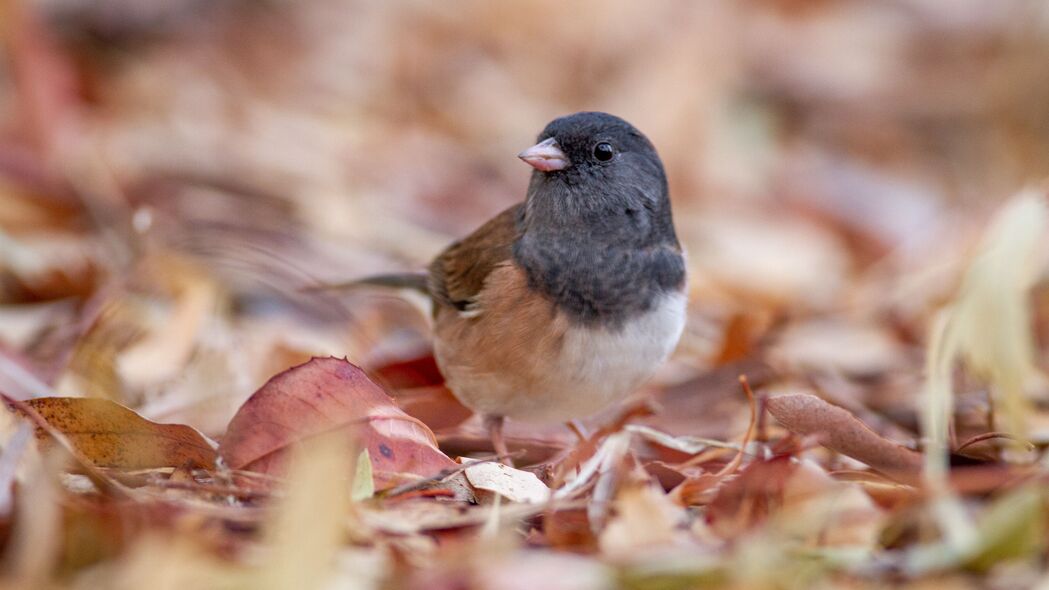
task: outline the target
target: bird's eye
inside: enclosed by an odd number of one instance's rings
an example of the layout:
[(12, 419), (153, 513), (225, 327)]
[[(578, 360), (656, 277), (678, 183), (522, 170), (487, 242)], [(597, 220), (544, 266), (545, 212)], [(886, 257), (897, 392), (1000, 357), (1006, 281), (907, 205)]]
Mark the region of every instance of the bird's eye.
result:
[(593, 150), (594, 157), (599, 161), (605, 162), (611, 160), (615, 154), (615, 150), (611, 144), (607, 142), (601, 142), (596, 144)]

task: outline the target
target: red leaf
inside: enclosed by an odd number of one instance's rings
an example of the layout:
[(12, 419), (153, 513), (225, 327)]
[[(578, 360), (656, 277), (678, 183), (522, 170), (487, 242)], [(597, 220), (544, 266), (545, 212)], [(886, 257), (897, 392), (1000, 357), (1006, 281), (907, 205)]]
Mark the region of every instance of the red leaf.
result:
[(714, 531), (724, 538), (732, 538), (762, 523), (782, 502), (786, 483), (797, 467), (786, 454), (768, 459), (756, 460), (744, 467), (735, 478), (729, 480), (719, 490), (708, 508), (707, 518)]
[(372, 371), (375, 377), (392, 389), (401, 389), (434, 386), (444, 384), (444, 379), (440, 372), (432, 352), (412, 359), (392, 362), (380, 365)]
[(454, 427), (466, 421), (473, 413), (470, 409), (463, 406), (449, 389), (442, 385), (428, 387), (420, 387), (398, 390), (393, 393), (398, 405), (408, 414), (420, 420), (431, 429), (437, 431), (443, 431)]
[(315, 359), (274, 376), (245, 402), (231, 421), (218, 451), (231, 468), (267, 473), (280, 473), (285, 452), (293, 445), (309, 437), (337, 429), (350, 429), (359, 443), (368, 449), (378, 490), (398, 483), (398, 473), (429, 477), (446, 468), (452, 468), (457, 465), (439, 450), (433, 433), (421, 421), (404, 413), (383, 390), (369, 379), (363, 370), (347, 361), (333, 358)]
[(370, 372), (383, 384), (396, 400), (398, 405), (408, 414), (421, 420), (434, 431), (439, 431), (459, 425), (470, 417), (473, 413), (470, 409), (465, 407), (444, 384), (444, 380), (432, 354), (428, 354), (416, 358), (382, 365)]

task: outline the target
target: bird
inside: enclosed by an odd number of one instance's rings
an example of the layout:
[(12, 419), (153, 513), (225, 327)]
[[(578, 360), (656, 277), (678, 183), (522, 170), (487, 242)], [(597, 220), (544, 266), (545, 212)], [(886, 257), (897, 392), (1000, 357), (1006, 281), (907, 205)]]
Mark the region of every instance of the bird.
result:
[(666, 174), (661, 159), (649, 139), (624, 119), (603, 112), (581, 112), (553, 119), (540, 133), (534, 145), (517, 154), (532, 170), (525, 198), (444, 249), (423, 272), (378, 275), (357, 280), (353, 284), (414, 289), (433, 300), (433, 355), (450, 391), (465, 405), (481, 416), (495, 451), (505, 461), (509, 454), (502, 431), (505, 420), (539, 423), (565, 423), (582, 437), (576, 421), (621, 401), (649, 379), (674, 350), (686, 324), (686, 258), (676, 236)]

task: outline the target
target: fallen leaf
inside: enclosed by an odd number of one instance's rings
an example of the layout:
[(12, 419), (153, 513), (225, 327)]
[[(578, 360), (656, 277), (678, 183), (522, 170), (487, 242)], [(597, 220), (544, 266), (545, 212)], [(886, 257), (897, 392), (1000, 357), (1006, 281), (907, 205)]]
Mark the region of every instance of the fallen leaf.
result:
[(783, 502), (780, 512), (780, 525), (808, 544), (815, 546), (873, 548), (884, 525), (885, 515), (859, 484), (837, 481), (812, 460), (802, 459), (786, 480), (783, 490)]
[(695, 455), (713, 446), (718, 447), (729, 446), (722, 442), (699, 437), (683, 436), (674, 436), (650, 427), (642, 425), (629, 424), (624, 428), (628, 431), (639, 436), (644, 441), (656, 444), (690, 456)]
[(626, 487), (616, 498), (614, 504), (615, 514), (601, 533), (599, 539), (600, 548), (604, 553), (614, 557), (637, 557), (640, 552), (648, 551), (663, 546), (685, 543), (688, 537), (682, 524), (687, 522), (685, 510), (676, 504), (660, 489), (647, 485)]
[(785, 427), (792, 432), (805, 436), (814, 435), (820, 437), (820, 443), (831, 449), (858, 460), (904, 483), (912, 483), (918, 480), (922, 463), (922, 455), (881, 437), (850, 413), (815, 396), (807, 394), (788, 394), (769, 398), (766, 406), (769, 412)]
[(463, 423), (472, 416), (473, 412), (462, 404), (446, 386), (442, 385), (425, 387), (417, 387), (398, 390), (392, 393), (398, 404), (407, 414), (420, 420), (433, 430), (446, 430)]
[(534, 473), (517, 469), (495, 462), (482, 462), (462, 457), (460, 461), (470, 464), (464, 471), (466, 478), (474, 488), (496, 493), (514, 502), (525, 503), (542, 503), (550, 498), (550, 490)]
[[(715, 473), (702, 473), (697, 476), (689, 478), (679, 484), (671, 493), (671, 498), (675, 501), (684, 506), (696, 504), (704, 504), (711, 500), (716, 488), (723, 482), (730, 479), (740, 468), (747, 453), (746, 450), (754, 436), (757, 426), (759, 414), (757, 401), (746, 377), (741, 375), (738, 380), (747, 399), (750, 412), (750, 420), (744, 436), (734, 457), (719, 470)], [(700, 465), (709, 459), (710, 453), (699, 453), (684, 463), (680, 467), (692, 467)]]
[(245, 402), (231, 421), (219, 448), (219, 453), (231, 468), (270, 474), (280, 473), (283, 469), (284, 456), (291, 447), (314, 436), (340, 428), (350, 429), (370, 456), (377, 490), (387, 489), (409, 477), (429, 477), (457, 465), (439, 450), (433, 433), (423, 423), (400, 410), (389, 396), (358, 367), (345, 360), (330, 358), (316, 358), (273, 377)]
[(436, 363), (435, 357), (431, 353), (416, 358), (386, 363), (381, 364), (372, 371), (378, 381), (390, 389), (403, 389), (432, 386), (444, 383), (444, 379)]
[(417, 358), (381, 365), (372, 371), (378, 382), (386, 388), (396, 400), (398, 405), (408, 414), (422, 421), (433, 430), (437, 431), (459, 425), (473, 414), (472, 410), (464, 406), (444, 384), (444, 379), (431, 353)]
[(542, 521), (542, 532), (543, 542), (553, 548), (568, 550), (577, 553), (595, 553), (599, 548), (598, 539), (594, 532), (586, 509), (568, 509), (550, 510), (544, 513)]
[(708, 507), (707, 517), (712, 531), (722, 538), (730, 539), (763, 523), (783, 502), (784, 488), (797, 466), (787, 454), (765, 459), (756, 459), (741, 469), (736, 477), (729, 479), (717, 489), (717, 493)]
[[(48, 397), (29, 400), (24, 402), (52, 427), (66, 437), (75, 450), (96, 466), (129, 469), (144, 469), (162, 467), (177, 467), (188, 464), (210, 468), (215, 464), (216, 452), (207, 439), (196, 430), (182, 424), (161, 424), (149, 421), (127, 408), (112, 401), (94, 398), (76, 398)], [(51, 441), (50, 436), (39, 427), (36, 434), (41, 441)]]

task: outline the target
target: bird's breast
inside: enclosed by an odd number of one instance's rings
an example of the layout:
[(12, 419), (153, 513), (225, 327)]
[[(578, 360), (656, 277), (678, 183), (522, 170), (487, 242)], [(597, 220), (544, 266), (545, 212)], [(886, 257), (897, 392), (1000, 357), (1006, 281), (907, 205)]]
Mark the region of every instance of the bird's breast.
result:
[(511, 265), (495, 271), (479, 300), (480, 314), (466, 318), (451, 310), (437, 315), (435, 354), (451, 389), (464, 403), (478, 412), (503, 415), (520, 420), (560, 422), (593, 414), (624, 398), (649, 378), (673, 350), (684, 328), (686, 299), (682, 289), (657, 294), (646, 309), (616, 323), (580, 323), (548, 299), (530, 289), (521, 270)]
[(675, 348), (683, 330), (686, 316), (686, 298), (683, 291), (661, 294), (649, 310), (626, 320), (615, 328), (587, 326), (575, 326), (566, 331), (554, 378), (566, 385), (564, 392), (577, 398), (568, 404), (573, 412), (581, 416), (596, 412), (613, 403), (620, 401), (647, 381)]

